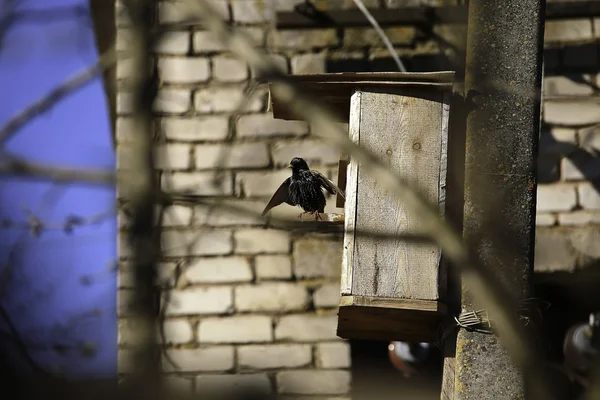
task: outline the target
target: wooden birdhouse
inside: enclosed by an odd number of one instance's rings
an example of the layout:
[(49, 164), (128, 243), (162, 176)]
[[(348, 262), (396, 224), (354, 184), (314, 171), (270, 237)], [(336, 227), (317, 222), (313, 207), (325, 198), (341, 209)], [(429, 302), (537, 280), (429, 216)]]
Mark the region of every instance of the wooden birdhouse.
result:
[[(446, 266), (441, 260), (441, 250), (433, 244), (382, 236), (424, 233), (420, 222), (397, 199), (378, 184), (377, 180), (350, 157), (349, 161), (340, 160), (339, 186), (346, 191), (344, 223), (345, 227), (339, 313), (337, 333), (342, 338), (381, 340), (434, 341), (438, 334), (439, 325), (446, 312), (444, 300), (446, 285)], [(396, 173), (423, 193), (431, 203), (438, 204), (441, 216), (445, 211), (448, 132), (451, 92), (454, 74), (450, 72), (433, 73), (344, 73), (291, 76), (308, 94), (316, 96), (337, 112), (340, 120), (349, 123), (349, 134), (352, 140), (373, 153)], [(272, 94), (270, 105), (276, 119), (298, 119)]]

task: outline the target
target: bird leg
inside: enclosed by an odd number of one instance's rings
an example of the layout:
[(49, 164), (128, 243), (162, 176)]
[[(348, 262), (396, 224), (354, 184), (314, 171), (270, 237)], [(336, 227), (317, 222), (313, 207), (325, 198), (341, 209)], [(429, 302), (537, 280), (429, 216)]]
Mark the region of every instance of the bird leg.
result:
[(309, 212), (303, 212), (299, 214), (297, 218), (300, 219), (301, 219), (303, 215), (307, 214)]
[(322, 220), (321, 216), (320, 215), (318, 210), (316, 210), (312, 213), (315, 217), (315, 220)]

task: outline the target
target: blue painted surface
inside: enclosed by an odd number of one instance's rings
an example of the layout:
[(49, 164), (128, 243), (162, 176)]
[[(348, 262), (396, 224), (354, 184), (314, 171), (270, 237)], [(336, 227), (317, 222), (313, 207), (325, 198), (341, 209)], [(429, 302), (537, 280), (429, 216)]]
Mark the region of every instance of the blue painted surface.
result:
[[(102, 378), (115, 376), (117, 343), (116, 314), (116, 273), (112, 267), (116, 258), (116, 217), (114, 212), (100, 224), (75, 228), (71, 236), (59, 229), (45, 231), (36, 239), (23, 229), (0, 229), (0, 301), (21, 333), (34, 360), (48, 370), (59, 371), (72, 378)], [(0, 86), (2, 93), (0, 112), (0, 126), (13, 115), (81, 69), (95, 62), (98, 56), (94, 44), (92, 24), (88, 18), (63, 18), (41, 23), (20, 23), (10, 29), (0, 49)], [(11, 152), (35, 161), (77, 168), (114, 168), (115, 158), (110, 135), (110, 123), (100, 78), (97, 78), (22, 129), (6, 146)], [(28, 220), (23, 206), (56, 229), (71, 214), (86, 217), (109, 211), (114, 207), (115, 188), (77, 184), (61, 184), (2, 177), (0, 181), (0, 217), (20, 224)], [(76, 4), (87, 7), (86, 0), (30, 0), (21, 2), (28, 8), (46, 8)], [(24, 369), (28, 368), (23, 357), (6, 334), (6, 325), (0, 320), (1, 344), (7, 348)]]

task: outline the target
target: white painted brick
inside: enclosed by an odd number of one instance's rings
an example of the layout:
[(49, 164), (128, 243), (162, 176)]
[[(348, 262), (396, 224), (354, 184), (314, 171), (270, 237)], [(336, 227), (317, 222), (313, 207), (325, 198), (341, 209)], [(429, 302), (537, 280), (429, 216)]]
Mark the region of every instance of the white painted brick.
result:
[(350, 347), (348, 342), (334, 342), (332, 343), (321, 343), (317, 344), (317, 349), (316, 353), (317, 359), (317, 365), (322, 368), (349, 368), (351, 365), (351, 360)]
[(162, 248), (164, 256), (169, 257), (203, 255), (222, 255), (230, 253), (232, 249), (231, 232), (227, 231), (202, 230), (196, 231), (166, 231), (162, 232)]
[(183, 113), (187, 111), (191, 104), (191, 95), (189, 90), (181, 89), (160, 89), (153, 106), (154, 111), (169, 113)]
[(278, 389), (280, 393), (289, 394), (309, 394), (313, 395), (336, 394), (344, 394), (350, 392), (350, 386), (351, 376), (349, 371), (331, 370), (300, 370), (296, 371), (284, 371), (277, 373), (276, 378)]
[(581, 80), (586, 80), (591, 83), (591, 77), (588, 75), (571, 75), (569, 76), (552, 76), (544, 77), (543, 84), (544, 95), (547, 96), (574, 95), (591, 95), (593, 92), (592, 85), (581, 82)]
[(161, 79), (167, 83), (195, 83), (207, 81), (210, 77), (210, 66), (207, 58), (174, 57), (170, 57), (168, 58), (161, 58), (158, 63), (158, 68)]
[(546, 213), (537, 213), (536, 216), (536, 226), (552, 226), (556, 224), (557, 220), (556, 216), (554, 214)]
[(250, 282), (253, 277), (249, 261), (245, 257), (233, 257), (202, 258), (194, 261), (185, 268), (184, 274), (188, 282), (205, 284), (208, 283), (223, 283)]
[(119, 347), (117, 355), (118, 356), (117, 365), (117, 370), (119, 374), (132, 373), (135, 371), (135, 366), (133, 358), (134, 354), (132, 350), (120, 348)]
[(335, 29), (312, 29), (308, 30), (276, 30), (270, 31), (267, 40), (269, 46), (277, 48), (289, 48), (299, 50), (334, 46), (338, 44), (338, 38)]
[(132, 42), (133, 34), (133, 30), (128, 28), (121, 28), (116, 30), (115, 46), (117, 51), (130, 51), (130, 45)]
[[(185, 3), (185, 1), (176, 1), (174, 2), (160, 2), (159, 4), (158, 11), (159, 23), (164, 24), (176, 24), (190, 19), (190, 9)], [(210, 0), (211, 4), (223, 19), (229, 20), (229, 10), (227, 2), (224, 0)], [(193, 8), (191, 10), (193, 13)]]
[(232, 17), (234, 21), (242, 23), (259, 23), (268, 21), (274, 17), (274, 10), (271, 2), (266, 2), (263, 0), (233, 0), (231, 4), (232, 8)]
[[(204, 113), (225, 112), (234, 111), (240, 106), (244, 96), (243, 92), (244, 88), (240, 86), (228, 86), (226, 87), (211, 87), (199, 90), (195, 93), (194, 100), (195, 107), (198, 112)], [(265, 102), (265, 96), (259, 93), (255, 97), (254, 95), (245, 108), (244, 111), (259, 111), (263, 109)]]
[(232, 168), (247, 168), (268, 167), (270, 160), (269, 154), (266, 143), (241, 143), (230, 145), (204, 145), (196, 146), (195, 158), (197, 169)]
[[(173, 277), (175, 272), (176, 264), (169, 262), (162, 262), (157, 265), (157, 273), (158, 285), (162, 286), (171, 287), (175, 284)], [(134, 288), (136, 284), (133, 272), (133, 262), (120, 261), (119, 264), (119, 287), (126, 288)]]
[(312, 361), (312, 351), (310, 345), (302, 344), (274, 344), (272, 345), (256, 345), (242, 346), (238, 347), (238, 363), (240, 368), (255, 369), (296, 368), (309, 365)]
[(309, 74), (319, 74), (327, 72), (326, 69), (326, 52), (322, 52), (318, 53), (311, 53), (298, 55), (291, 57), (291, 68), (292, 74), (296, 75)]
[(579, 202), (581, 206), (585, 209), (600, 210), (600, 195), (594, 185), (590, 183), (580, 183), (577, 189), (579, 196)]
[(577, 203), (575, 188), (577, 188), (571, 184), (552, 184), (550, 185), (538, 185), (537, 198), (537, 209), (539, 212), (566, 211), (573, 209)]
[(559, 213), (558, 218), (559, 225), (564, 226), (576, 226), (596, 224), (600, 224), (600, 213), (596, 212), (584, 211), (574, 211), (576, 212), (564, 213)]
[(275, 336), (276, 340), (309, 341), (317, 341), (338, 339), (336, 334), (337, 324), (337, 318), (335, 315), (331, 316), (322, 316), (310, 314), (300, 314), (296, 315), (288, 315), (281, 318), (275, 329)]
[(133, 109), (133, 97), (131, 93), (127, 92), (123, 92), (119, 91), (117, 94), (116, 108), (118, 114), (128, 114), (132, 113)]
[(178, 226), (187, 226), (190, 224), (192, 216), (192, 208), (181, 205), (172, 205), (165, 208), (163, 214), (163, 226), (169, 227)]
[(271, 382), (265, 373), (257, 374), (234, 374), (212, 375), (202, 375), (196, 377), (196, 392), (202, 394), (217, 394), (220, 396), (237, 394), (241, 393), (248, 394), (249, 389), (253, 393), (261, 393), (266, 394), (272, 392)]
[(218, 318), (205, 318), (200, 321), (198, 333), (199, 343), (238, 343), (271, 342), (273, 339), (272, 324), (271, 318), (267, 316), (254, 315), (250, 316), (237, 316)]
[(181, 344), (188, 343), (192, 341), (194, 337), (194, 333), (192, 329), (191, 325), (189, 321), (185, 319), (169, 319), (164, 322), (164, 328), (165, 344)]
[[(242, 190), (246, 197), (252, 197), (259, 196), (270, 197), (291, 174), (289, 168), (276, 171), (260, 172), (240, 172), (236, 174), (236, 192), (241, 194)], [(283, 208), (284, 205), (278, 206)]]
[(291, 260), (289, 256), (279, 255), (261, 255), (255, 257), (255, 264), (256, 274), (258, 279), (291, 279), (292, 273)]
[(188, 53), (190, 45), (190, 33), (188, 32), (167, 31), (163, 33), (156, 44), (155, 49), (159, 53), (164, 54), (183, 55)]
[(161, 180), (161, 185), (164, 190), (168, 192), (172, 192), (192, 194), (208, 196), (229, 195), (233, 194), (233, 179), (230, 172), (225, 172), (222, 179), (215, 184), (214, 180), (215, 174), (211, 172), (175, 172), (170, 174), (163, 173)]
[(177, 170), (189, 168), (191, 156), (190, 158), (191, 147), (186, 144), (164, 144), (155, 146), (155, 168), (166, 170)]
[(341, 271), (342, 253), (343, 247), (341, 241), (324, 240), (308, 238), (297, 240), (294, 244), (294, 249), (293, 253), (294, 259), (294, 273), (297, 278), (330, 277), (335, 278), (340, 277)]
[(235, 308), (239, 311), (294, 311), (306, 309), (309, 302), (309, 298), (307, 290), (305, 286), (301, 284), (291, 283), (265, 283), (257, 285), (244, 285), (235, 287)]
[[(269, 57), (272, 63), (274, 63), (279, 69), (281, 73), (288, 74), (290, 70), (286, 56), (281, 54), (269, 54), (265, 57)], [(251, 67), (251, 77), (257, 77), (257, 73), (255, 69)]]
[(121, 1), (116, 1), (115, 6), (116, 26), (131, 26), (132, 24), (131, 20), (129, 17), (129, 13), (127, 9)]
[(215, 34), (211, 31), (195, 31), (193, 37), (193, 44), (194, 52), (199, 53), (209, 53), (214, 52), (223, 51), (227, 50), (227, 46), (222, 43)]
[(231, 312), (233, 306), (232, 289), (229, 287), (216, 286), (218, 287), (193, 287), (180, 290), (171, 290), (167, 303), (167, 298), (162, 300), (167, 304), (166, 311), (166, 315), (189, 315), (212, 314), (219, 314)]
[(544, 121), (551, 125), (578, 126), (582, 126), (594, 124), (600, 122), (600, 108), (596, 102), (588, 101), (560, 100), (546, 100), (543, 105), (544, 109)]
[(581, 148), (588, 152), (592, 154), (597, 154), (600, 150), (600, 130), (598, 126), (594, 126), (589, 128), (583, 129), (578, 132), (579, 140), (579, 144)]
[(116, 72), (116, 80), (122, 79), (126, 79), (132, 77), (134, 69), (133, 58), (121, 58), (117, 61)]
[(239, 137), (263, 137), (279, 135), (303, 135), (308, 133), (308, 126), (306, 122), (302, 121), (291, 121), (278, 119), (274, 119), (272, 113), (266, 114), (255, 114), (245, 115), (239, 118), (237, 124), (237, 132)]
[(304, 141), (283, 142), (279, 142), (273, 145), (273, 160), (276, 166), (287, 166), (293, 157), (300, 157), (304, 158), (312, 169), (312, 164), (324, 165), (325, 164), (337, 164), (339, 160), (340, 152), (338, 147), (330, 143), (314, 140), (302, 140)]
[(183, 141), (221, 140), (227, 138), (229, 122), (227, 117), (223, 116), (208, 116), (201, 118), (185, 119), (165, 118), (161, 120), (161, 127), (167, 139)]
[(561, 159), (561, 174), (563, 179), (571, 181), (574, 180), (593, 180), (600, 177), (600, 157), (596, 157), (581, 153), (576, 153)]
[(130, 315), (133, 310), (134, 299), (135, 291), (128, 289), (122, 289), (118, 290), (117, 297), (117, 312), (119, 316)]
[(576, 133), (575, 129), (557, 127), (553, 127), (543, 131), (540, 137), (539, 152), (546, 154), (567, 154), (573, 151), (576, 146)]
[(191, 378), (178, 376), (163, 376), (161, 383), (165, 385), (166, 390), (171, 391), (178, 391), (176, 393), (191, 394), (193, 387), (193, 381)]
[(535, 239), (535, 272), (540, 272), (569, 271), (575, 268), (577, 261), (577, 253), (574, 249), (567, 232), (551, 229), (537, 229)]
[(244, 61), (234, 58), (224, 56), (220, 57), (215, 57), (212, 59), (213, 67), (213, 75), (218, 81), (225, 82), (239, 82), (248, 78), (248, 66)]
[(193, 223), (197, 225), (219, 226), (252, 225), (264, 225), (264, 219), (260, 215), (266, 204), (265, 201), (257, 201), (247, 200), (230, 199), (219, 201), (215, 207), (210, 202), (206, 205), (200, 205), (195, 208), (194, 218)]
[(166, 358), (162, 363), (165, 371), (172, 372), (192, 372), (225, 371), (232, 369), (234, 366), (234, 349), (230, 346), (220, 346), (215, 347), (192, 349), (172, 349), (166, 350), (167, 356), (175, 362), (177, 366), (173, 366)]
[(116, 121), (116, 138), (119, 143), (130, 142), (134, 137), (134, 119), (130, 117), (118, 117)]
[(338, 307), (340, 299), (340, 285), (337, 283), (325, 284), (316, 290), (313, 295), (313, 299), (315, 307), (319, 308)]
[(593, 40), (592, 25), (591, 19), (573, 19), (569, 20), (547, 21), (545, 25), (545, 30), (544, 41), (547, 43), (560, 42), (558, 43), (571, 42), (579, 42)]
[(289, 251), (290, 243), (290, 237), (288, 232), (282, 230), (268, 229), (242, 229), (237, 231), (234, 233), (235, 245), (235, 252), (244, 254), (253, 253), (286, 253)]

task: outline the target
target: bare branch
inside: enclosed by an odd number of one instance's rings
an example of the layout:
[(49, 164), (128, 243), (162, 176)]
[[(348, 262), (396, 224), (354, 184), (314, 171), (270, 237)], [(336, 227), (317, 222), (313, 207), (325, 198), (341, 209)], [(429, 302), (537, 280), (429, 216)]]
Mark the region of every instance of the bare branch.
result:
[(74, 75), (26, 108), (15, 115), (0, 129), (0, 148), (17, 132), (31, 120), (49, 110), (61, 100), (83, 86), (89, 83), (98, 75), (102, 73), (104, 69), (108, 68), (115, 64), (117, 59), (117, 55), (116, 50), (112, 49), (100, 57), (97, 63), (90, 67), (88, 67)]

